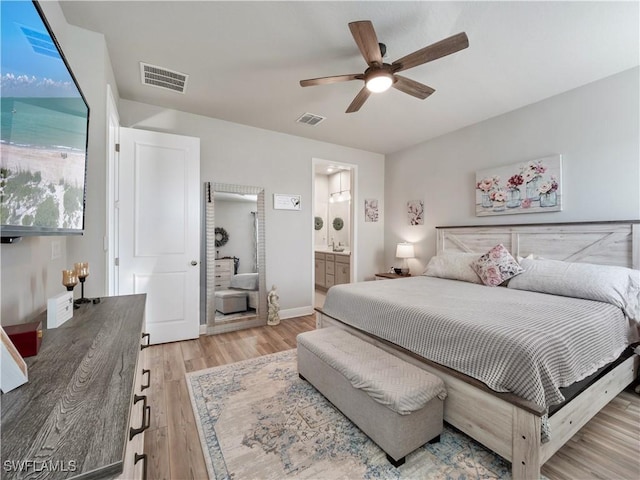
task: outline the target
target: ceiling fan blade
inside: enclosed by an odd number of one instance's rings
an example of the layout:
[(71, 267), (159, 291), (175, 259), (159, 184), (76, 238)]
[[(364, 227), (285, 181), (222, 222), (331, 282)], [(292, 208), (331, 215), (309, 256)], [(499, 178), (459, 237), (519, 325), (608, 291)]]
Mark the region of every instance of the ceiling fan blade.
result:
[(324, 77), (312, 79), (302, 80), (300, 81), (300, 85), (303, 87), (319, 85), (323, 85), (354, 80), (359, 79), (364, 79), (364, 74), (349, 74), (347, 75), (343, 75)]
[(399, 75), (394, 75), (396, 80), (393, 85), (394, 88), (398, 90), (418, 98), (420, 99), (424, 99), (436, 91), (432, 88), (419, 82), (413, 80)]
[(369, 97), (371, 92), (365, 87), (363, 87), (346, 110), (346, 113), (350, 113), (357, 112), (362, 106)]
[(377, 65), (378, 66), (382, 65), (382, 57), (376, 34), (373, 26), (370, 21), (358, 21), (349, 23), (349, 28), (356, 43), (362, 55), (369, 66)]
[(454, 53), (466, 48), (470, 45), (466, 33), (463, 32), (447, 38), (416, 51), (392, 63), (395, 72), (403, 71)]

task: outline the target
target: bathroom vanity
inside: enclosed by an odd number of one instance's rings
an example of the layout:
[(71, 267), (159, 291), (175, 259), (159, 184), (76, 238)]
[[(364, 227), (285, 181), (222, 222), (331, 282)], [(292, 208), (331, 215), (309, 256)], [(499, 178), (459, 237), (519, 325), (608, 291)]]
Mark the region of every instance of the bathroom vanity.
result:
[(342, 252), (335, 252), (331, 248), (326, 249), (316, 249), (315, 254), (315, 288), (327, 290), (334, 285), (350, 283), (351, 256), (350, 251), (346, 250)]

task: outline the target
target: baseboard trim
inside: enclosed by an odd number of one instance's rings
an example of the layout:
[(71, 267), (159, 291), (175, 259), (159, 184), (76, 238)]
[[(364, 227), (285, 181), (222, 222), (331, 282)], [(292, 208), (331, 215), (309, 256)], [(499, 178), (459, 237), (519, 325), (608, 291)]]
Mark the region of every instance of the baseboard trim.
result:
[(279, 315), (281, 319), (285, 319), (304, 316), (310, 315), (314, 313), (314, 310), (312, 306), (307, 306), (303, 307), (294, 308), (290, 309), (280, 310)]
[[(304, 316), (310, 315), (314, 314), (314, 310), (312, 306), (302, 307), (294, 308), (290, 309), (280, 310), (279, 315), (281, 319), (286, 319)], [(208, 326), (205, 324), (199, 324), (199, 335), (205, 335), (209, 334), (208, 330)], [(221, 331), (216, 333), (222, 333)]]

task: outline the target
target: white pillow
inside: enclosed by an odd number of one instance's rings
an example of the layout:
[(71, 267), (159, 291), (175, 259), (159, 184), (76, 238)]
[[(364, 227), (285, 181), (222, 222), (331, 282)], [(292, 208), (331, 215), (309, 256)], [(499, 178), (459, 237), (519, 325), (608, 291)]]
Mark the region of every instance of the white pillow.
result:
[(622, 309), (630, 319), (640, 322), (640, 271), (622, 267), (598, 265), (585, 263), (573, 263), (555, 260), (547, 260), (543, 259), (535, 260), (524, 258), (520, 263), (526, 271), (510, 280), (508, 288), (518, 289), (599, 301), (609, 303)]
[(516, 256), (516, 259), (518, 263), (521, 263), (522, 260), (526, 258), (527, 259), (534, 260), (543, 259), (544, 257), (539, 256), (532, 253), (531, 253), (525, 257), (519, 256), (521, 255)]
[(479, 258), (482, 254), (474, 253), (442, 253), (431, 258), (423, 275), (442, 278), (458, 280), (473, 283), (482, 284), (482, 281), (475, 271), (471, 268), (471, 263)]

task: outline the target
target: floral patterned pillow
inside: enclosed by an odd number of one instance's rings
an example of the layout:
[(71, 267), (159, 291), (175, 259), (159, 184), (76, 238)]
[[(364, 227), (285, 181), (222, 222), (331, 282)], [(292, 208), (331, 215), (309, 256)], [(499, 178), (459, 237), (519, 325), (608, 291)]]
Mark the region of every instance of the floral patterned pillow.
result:
[(523, 272), (524, 270), (503, 245), (499, 244), (475, 261), (471, 263), (471, 266), (481, 279), (484, 284), (488, 286), (497, 286), (509, 279)]

